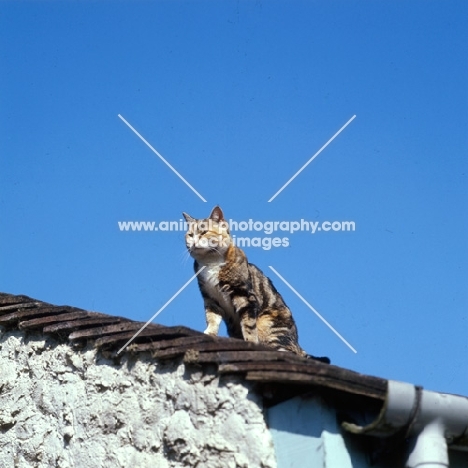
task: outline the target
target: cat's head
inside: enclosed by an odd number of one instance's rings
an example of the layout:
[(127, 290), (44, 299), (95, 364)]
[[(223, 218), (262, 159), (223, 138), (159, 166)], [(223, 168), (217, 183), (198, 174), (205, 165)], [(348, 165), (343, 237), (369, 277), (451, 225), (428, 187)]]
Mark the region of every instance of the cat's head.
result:
[(184, 212), (183, 215), (188, 224), (188, 230), (185, 236), (186, 245), (192, 257), (202, 263), (218, 262), (224, 258), (226, 253), (232, 242), (229, 232), (229, 226), (220, 207), (216, 205), (213, 209), (209, 217), (204, 219), (196, 219)]

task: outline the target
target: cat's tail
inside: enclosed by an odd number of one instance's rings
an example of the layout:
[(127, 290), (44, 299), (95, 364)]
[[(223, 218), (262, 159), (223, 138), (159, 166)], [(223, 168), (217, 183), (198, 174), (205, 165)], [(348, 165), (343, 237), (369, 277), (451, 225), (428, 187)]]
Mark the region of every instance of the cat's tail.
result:
[(318, 357), (307, 354), (307, 352), (300, 347), (297, 343), (290, 343), (289, 346), (274, 347), (279, 351), (290, 351), (302, 357), (309, 359), (315, 360), (326, 364), (330, 364), (331, 362), (329, 358), (327, 357)]
[(298, 345), (297, 346), (293, 351), (303, 357), (327, 364), (331, 363), (330, 359), (327, 357), (317, 357), (309, 354)]
[(330, 364), (331, 362), (329, 358), (327, 357), (317, 357), (307, 354), (305, 357), (309, 358), (307, 359), (312, 359), (326, 364)]

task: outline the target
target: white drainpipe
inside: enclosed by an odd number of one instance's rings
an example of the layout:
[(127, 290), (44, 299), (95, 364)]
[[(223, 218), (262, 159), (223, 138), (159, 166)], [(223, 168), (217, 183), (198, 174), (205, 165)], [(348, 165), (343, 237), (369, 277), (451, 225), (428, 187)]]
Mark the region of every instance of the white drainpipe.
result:
[(448, 444), (452, 448), (468, 451), (468, 398), (462, 396), (438, 393), (421, 389), (410, 384), (389, 380), (386, 401), (377, 419), (368, 426), (359, 426), (348, 423), (342, 423), (345, 429), (356, 434), (366, 434), (381, 437), (387, 437), (404, 430), (405, 436), (413, 438), (413, 446), (409, 454), (406, 464), (406, 468), (440, 468), (449, 467), (448, 450)]
[(407, 464), (408, 468), (418, 468), (422, 467), (427, 468), (434, 468), (449, 467), (448, 452), (447, 445), (444, 433), (445, 432), (444, 425), (441, 421), (435, 421), (425, 426), (420, 434), (417, 436), (415, 445), (409, 456)]

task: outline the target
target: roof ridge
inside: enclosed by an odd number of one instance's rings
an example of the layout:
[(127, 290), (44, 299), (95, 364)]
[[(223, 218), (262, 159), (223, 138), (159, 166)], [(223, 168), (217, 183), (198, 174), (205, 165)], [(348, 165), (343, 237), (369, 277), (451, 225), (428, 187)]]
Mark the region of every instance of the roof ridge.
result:
[(252, 343), (233, 338), (213, 337), (184, 326), (166, 326), (151, 323), (140, 333), (122, 355), (117, 355), (117, 350), (143, 327), (144, 323), (121, 317), (86, 310), (70, 306), (57, 306), (22, 295), (13, 295), (0, 292), (0, 325), (7, 330), (20, 330), (27, 333), (31, 332), (40, 333), (57, 337), (61, 340), (68, 340), (71, 345), (91, 342), (96, 348), (108, 352), (112, 358), (120, 359), (127, 353), (137, 353), (150, 352), (155, 360), (164, 360), (182, 358), (186, 364), (205, 366), (210, 365), (217, 365), (219, 375), (232, 374), (242, 375), (247, 380), (267, 384), (271, 383), (293, 385), (306, 386), (323, 387), (369, 398), (382, 402), (386, 396), (387, 381), (381, 378), (363, 375), (353, 371), (301, 357), (289, 352), (277, 351), (264, 345)]

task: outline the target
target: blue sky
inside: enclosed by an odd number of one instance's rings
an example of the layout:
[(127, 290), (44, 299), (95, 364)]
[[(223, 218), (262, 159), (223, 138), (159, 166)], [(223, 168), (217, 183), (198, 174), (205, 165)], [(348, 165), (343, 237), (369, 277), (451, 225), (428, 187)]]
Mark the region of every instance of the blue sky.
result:
[[(182, 232), (119, 232), (118, 221), (167, 221), (181, 219), (181, 211), (204, 218), (219, 203), (229, 219), (264, 221), (355, 221), (355, 232), (278, 233), (289, 238), (289, 247), (245, 249), (249, 259), (271, 277), (296, 317), (301, 345), (312, 354), (329, 356), (334, 364), (368, 374), (415, 383), (429, 389), (468, 395), (467, 302), (468, 253), (467, 190), (468, 109), (467, 2), (226, 1), (88, 2), (2, 2), (0, 6), (0, 148), (0, 291), (146, 321), (192, 276), (192, 261), (186, 257)], [(202, 301), (195, 281), (156, 319), (164, 325), (183, 324), (202, 331), (205, 325)], [(358, 350), (356, 355), (341, 341), (267, 268), (271, 265)], [(120, 113), (208, 200), (204, 203), (122, 122)], [(292, 175), (355, 114), (356, 118), (273, 202), (269, 200)]]

